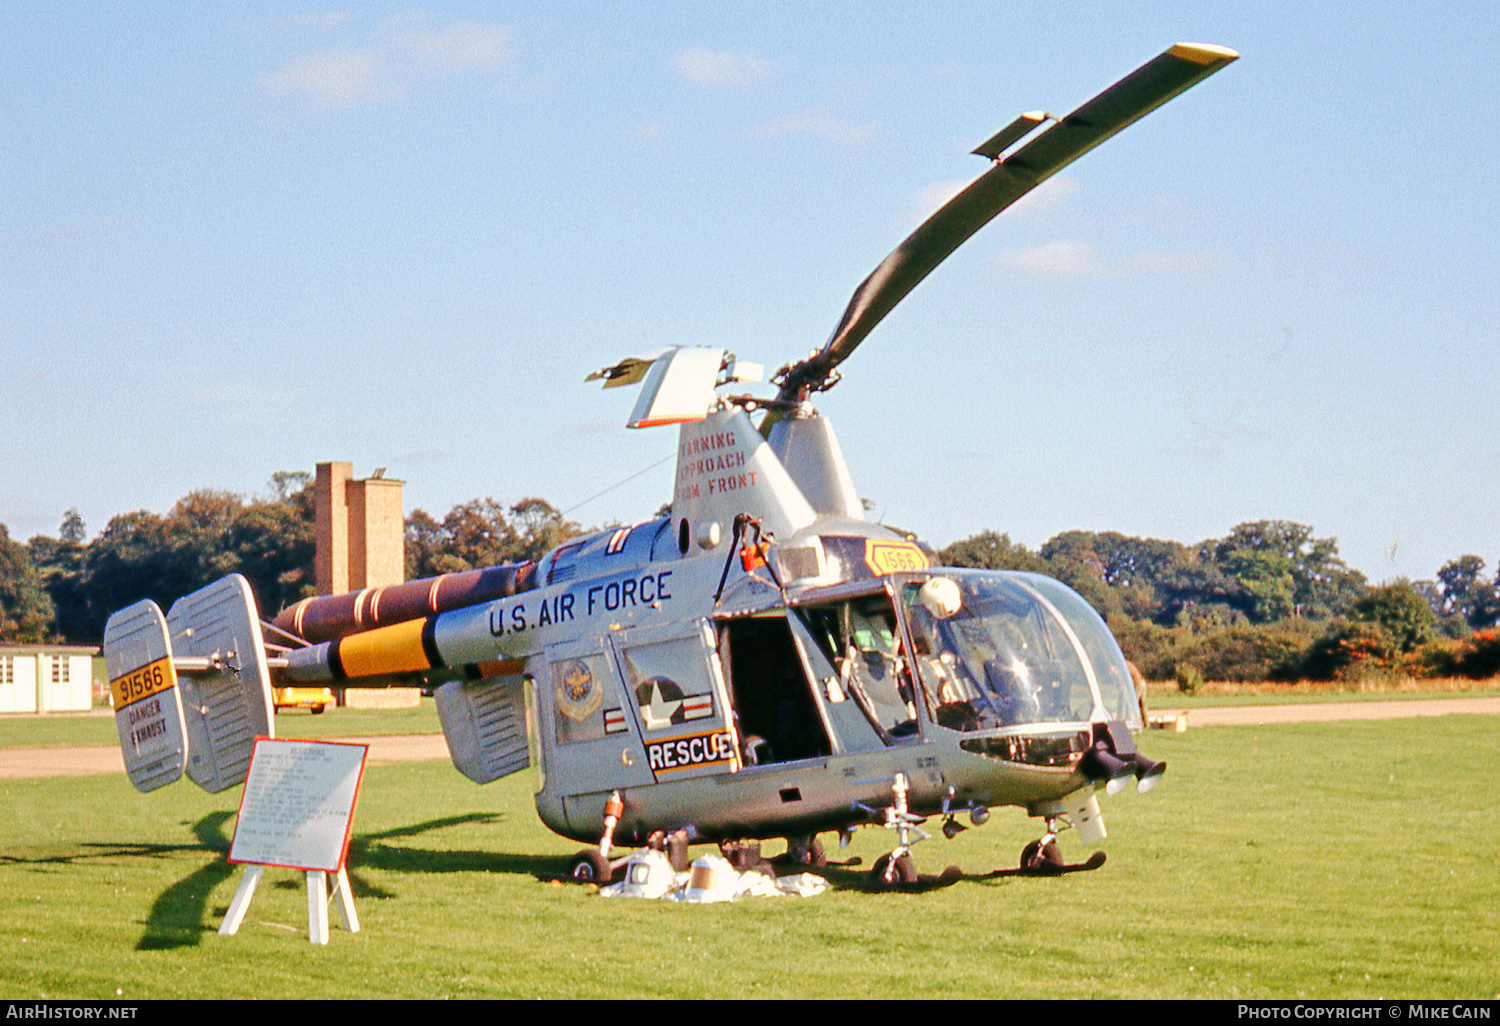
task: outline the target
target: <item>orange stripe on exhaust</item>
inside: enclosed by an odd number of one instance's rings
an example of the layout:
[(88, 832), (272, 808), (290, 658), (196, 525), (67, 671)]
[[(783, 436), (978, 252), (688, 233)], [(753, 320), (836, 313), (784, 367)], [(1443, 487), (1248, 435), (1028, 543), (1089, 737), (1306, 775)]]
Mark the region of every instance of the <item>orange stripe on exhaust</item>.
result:
[(418, 619), (349, 636), (338, 641), (338, 656), (347, 677), (352, 678), (375, 675), (426, 670), (432, 668), (423, 647), (422, 637), (425, 620)]

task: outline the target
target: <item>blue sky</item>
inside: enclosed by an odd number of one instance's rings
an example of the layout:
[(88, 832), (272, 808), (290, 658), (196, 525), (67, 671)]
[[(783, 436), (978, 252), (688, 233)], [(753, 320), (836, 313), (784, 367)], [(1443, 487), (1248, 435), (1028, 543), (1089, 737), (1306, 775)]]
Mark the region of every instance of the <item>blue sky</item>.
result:
[(55, 532), (65, 509), (78, 507), (93, 534), (118, 512), (164, 509), (196, 486), (263, 494), (271, 473), (336, 459), (405, 479), (407, 504), (439, 515), (466, 498), (543, 496), (586, 524), (644, 519), (671, 494), (673, 431), (624, 431), (634, 390), (598, 391), (583, 376), (622, 357), (670, 345), (714, 345), (774, 368), (823, 344), (857, 283), (945, 196), (986, 168), (967, 152), (1023, 110), (1068, 111), (1178, 40), (1228, 45), (1243, 58), (1086, 156), (963, 246), (876, 329), (818, 405), (835, 422), (858, 487), (880, 516), (939, 545), (991, 528), (1034, 547), (1064, 529), (1110, 530), (1193, 543), (1262, 517), (1306, 522), (1372, 579), (1431, 578), (1444, 561), (1469, 552), (1500, 561), (1500, 358), (1496, 354), (1500, 138), (1500, 19), (1493, 4), (697, 4), (155, 5), (16, 2), (0, 6), (0, 517), (15, 538)]

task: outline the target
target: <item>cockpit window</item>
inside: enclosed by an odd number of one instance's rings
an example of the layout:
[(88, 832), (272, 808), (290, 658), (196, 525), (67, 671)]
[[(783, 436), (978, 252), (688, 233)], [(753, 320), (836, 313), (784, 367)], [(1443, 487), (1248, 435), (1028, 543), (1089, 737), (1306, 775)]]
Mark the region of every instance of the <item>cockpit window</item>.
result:
[[(901, 598), (912, 640), (913, 661), (924, 688), (933, 717), (939, 725), (962, 731), (991, 729), (1026, 723), (1090, 721), (1095, 702), (1085, 661), (1070, 635), (1072, 608), (1063, 613), (1028, 581), (1031, 574), (953, 574), (944, 576), (956, 586), (951, 600), (940, 603), (924, 592), (924, 582), (912, 582), (902, 587)], [(1089, 652), (1090, 664), (1098, 660)]]

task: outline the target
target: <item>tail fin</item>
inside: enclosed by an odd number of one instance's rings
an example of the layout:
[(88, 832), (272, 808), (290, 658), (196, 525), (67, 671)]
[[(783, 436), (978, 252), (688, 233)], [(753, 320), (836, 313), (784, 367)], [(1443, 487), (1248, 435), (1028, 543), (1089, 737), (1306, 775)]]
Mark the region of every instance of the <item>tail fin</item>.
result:
[(156, 603), (146, 598), (114, 613), (107, 620), (104, 637), (104, 655), (121, 746), (127, 772), (135, 788), (145, 793), (176, 781), (182, 774), (188, 760), (188, 742), (181, 692), (178, 683), (166, 621)]
[(188, 777), (213, 794), (245, 781), (257, 736), (274, 737), (271, 682), (256, 604), (248, 581), (237, 572), (180, 599), (170, 609), (167, 624), (179, 663), (185, 666), (190, 658), (207, 665), (185, 681), (183, 691), (190, 755), (186, 770)]

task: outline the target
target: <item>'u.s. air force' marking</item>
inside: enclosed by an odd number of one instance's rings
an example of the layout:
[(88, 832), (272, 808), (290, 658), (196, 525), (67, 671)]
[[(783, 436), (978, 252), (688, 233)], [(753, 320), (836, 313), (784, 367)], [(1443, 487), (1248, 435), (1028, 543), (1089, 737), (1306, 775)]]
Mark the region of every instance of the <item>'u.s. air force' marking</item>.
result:
[(509, 604), (496, 603), (489, 609), (489, 628), (492, 636), (499, 637), (574, 621), (580, 616), (589, 617), (635, 607), (659, 608), (660, 604), (673, 600), (671, 577), (674, 571), (662, 571), (657, 573), (623, 577), (619, 580), (585, 587), (581, 585), (559, 594)]
[(649, 768), (658, 776), (686, 769), (717, 765), (732, 767), (734, 763), (733, 743), (730, 731), (722, 730), (696, 735), (649, 743), (647, 749)]

